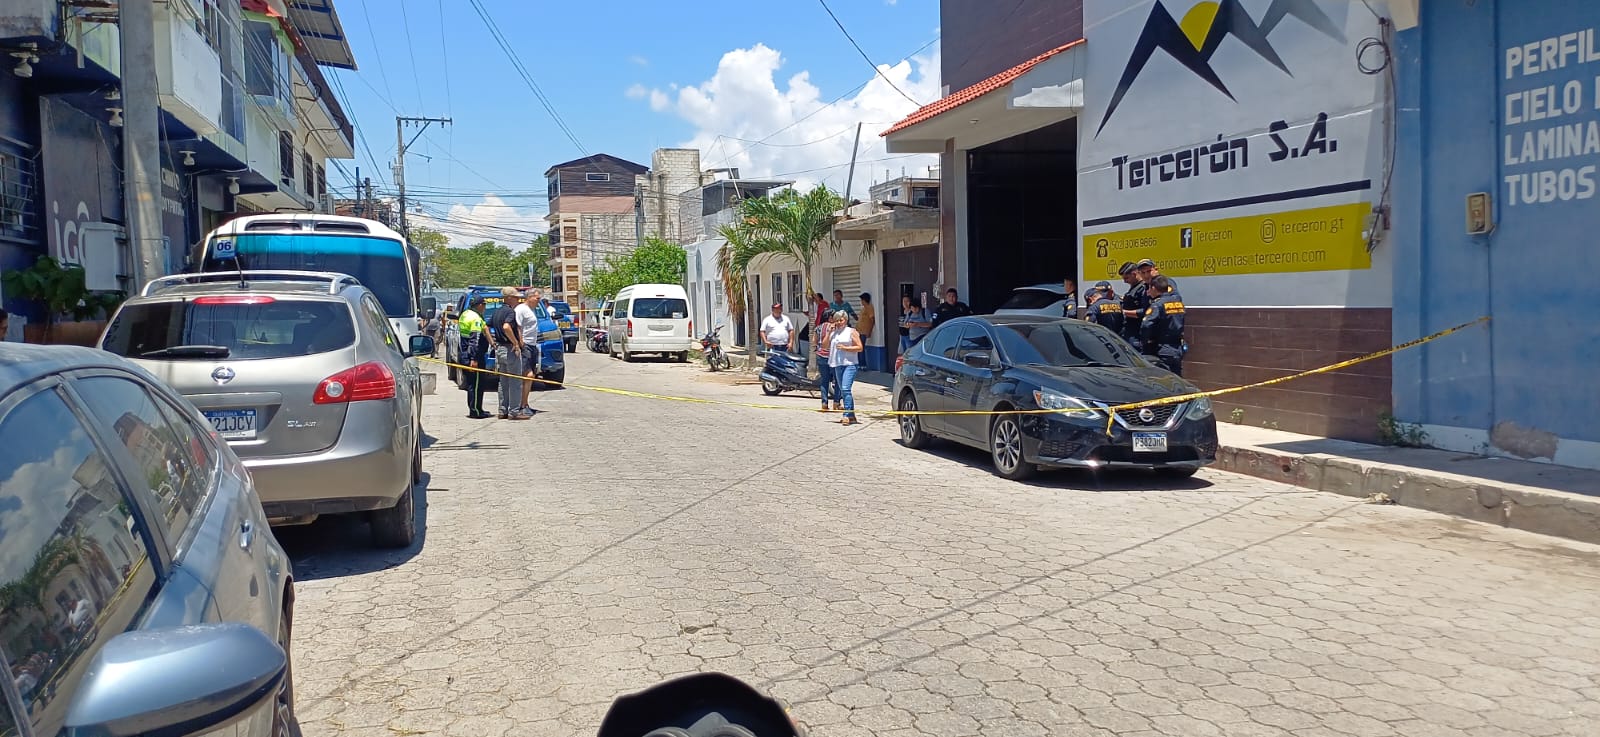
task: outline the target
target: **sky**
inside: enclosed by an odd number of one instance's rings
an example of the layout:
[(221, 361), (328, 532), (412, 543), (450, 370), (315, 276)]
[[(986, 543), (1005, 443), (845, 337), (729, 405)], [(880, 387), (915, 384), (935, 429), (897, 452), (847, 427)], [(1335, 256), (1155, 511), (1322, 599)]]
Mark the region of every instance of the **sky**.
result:
[[(380, 194), (393, 192), (396, 115), (450, 118), (454, 124), (427, 128), (407, 149), (407, 195), (424, 209), (419, 222), (446, 231), (456, 247), (492, 239), (520, 249), (535, 231), (544, 231), (545, 169), (589, 154), (606, 153), (647, 165), (656, 147), (699, 147), (704, 168), (736, 166), (744, 178), (782, 178), (844, 190), (856, 123), (864, 123), (853, 196), (861, 199), (870, 183), (901, 174), (925, 174), (937, 157), (888, 155), (879, 134), (901, 118), (939, 96), (938, 0), (826, 0), (840, 22), (883, 73), (879, 76), (830, 17), (821, 0), (746, 3), (645, 0), (563, 3), (516, 0), (337, 0), (336, 8), (359, 67), (353, 72), (326, 70), (358, 131), (356, 160), (343, 162), (346, 172), (330, 167), (329, 185), (348, 197), (357, 166)], [(532, 80), (530, 87), (477, 11), (485, 10)]]

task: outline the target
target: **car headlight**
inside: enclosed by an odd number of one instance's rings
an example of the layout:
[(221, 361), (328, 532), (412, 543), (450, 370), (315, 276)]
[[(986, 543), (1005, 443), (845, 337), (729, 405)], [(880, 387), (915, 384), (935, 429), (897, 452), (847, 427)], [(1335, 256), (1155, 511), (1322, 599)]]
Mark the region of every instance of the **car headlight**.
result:
[(1046, 410), (1059, 410), (1059, 415), (1076, 419), (1099, 419), (1103, 417), (1100, 410), (1079, 399), (1046, 389), (1033, 391), (1034, 399), (1040, 408)]
[(1213, 409), (1211, 400), (1206, 397), (1201, 397), (1191, 402), (1185, 413), (1185, 418), (1191, 420), (1200, 420), (1213, 415)]

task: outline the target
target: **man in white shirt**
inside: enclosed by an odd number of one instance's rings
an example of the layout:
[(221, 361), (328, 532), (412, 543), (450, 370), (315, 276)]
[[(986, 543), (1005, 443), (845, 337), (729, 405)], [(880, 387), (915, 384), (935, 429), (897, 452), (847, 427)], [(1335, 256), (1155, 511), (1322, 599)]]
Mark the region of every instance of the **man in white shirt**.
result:
[(782, 303), (774, 303), (772, 309), (771, 314), (763, 318), (760, 328), (764, 344), (768, 351), (779, 349), (794, 352), (794, 327), (792, 321), (783, 311)]
[(539, 294), (537, 290), (530, 290), (522, 303), (516, 306), (515, 311), (519, 328), (524, 337), (523, 360), (525, 368), (525, 376), (531, 380), (523, 382), (522, 394), (520, 408), (524, 413), (532, 413), (528, 401), (533, 379), (536, 375), (541, 356), (539, 336), (538, 317), (534, 307), (539, 302)]

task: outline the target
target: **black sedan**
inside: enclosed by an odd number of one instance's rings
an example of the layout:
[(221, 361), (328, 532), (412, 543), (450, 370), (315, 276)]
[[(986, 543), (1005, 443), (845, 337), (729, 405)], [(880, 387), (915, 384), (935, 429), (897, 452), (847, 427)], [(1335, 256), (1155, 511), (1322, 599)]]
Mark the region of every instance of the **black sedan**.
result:
[(1041, 467), (1144, 468), (1183, 478), (1215, 460), (1219, 440), (1210, 401), (1204, 398), (1168, 405), (1115, 411), (1107, 434), (1107, 416), (1113, 406), (1197, 392), (1196, 388), (1179, 377), (1145, 360), (1117, 335), (1097, 325), (1076, 320), (1023, 316), (978, 316), (946, 321), (897, 361), (894, 385), (895, 407), (900, 410), (1000, 412), (1059, 409), (1051, 414), (951, 414), (901, 415), (899, 421), (903, 443), (910, 448), (924, 448), (934, 436), (989, 450), (998, 474), (1011, 480), (1029, 477)]

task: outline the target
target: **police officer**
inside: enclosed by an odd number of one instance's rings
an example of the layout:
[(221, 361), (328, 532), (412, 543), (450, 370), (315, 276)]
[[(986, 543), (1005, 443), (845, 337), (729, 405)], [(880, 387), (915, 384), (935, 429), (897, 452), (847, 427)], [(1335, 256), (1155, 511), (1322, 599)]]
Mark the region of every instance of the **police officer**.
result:
[(1102, 281), (1095, 284), (1088, 294), (1088, 304), (1085, 319), (1108, 329), (1120, 336), (1124, 334), (1124, 319), (1121, 304), (1109, 282)]
[[(467, 310), (463, 311), (457, 319), (460, 340), (459, 359), (467, 366), (480, 369), (485, 368), (489, 345), (485, 321), (481, 315), (486, 305), (486, 298), (474, 297)], [(481, 371), (467, 370), (464, 377), (464, 388), (466, 392), (470, 419), (486, 419), (492, 416), (483, 410), (483, 399), (490, 385), (489, 375)]]
[(1177, 375), (1182, 376), (1185, 306), (1173, 287), (1171, 278), (1157, 275), (1147, 286), (1151, 301), (1141, 324), (1141, 332), (1143, 340), (1143, 353), (1157, 364)]
[(1135, 349), (1139, 349), (1142, 343), (1140, 327), (1144, 309), (1148, 306), (1145, 293), (1145, 286), (1139, 279), (1135, 262), (1124, 262), (1117, 272), (1129, 288), (1120, 299), (1123, 317), (1123, 327), (1121, 334)]
[[(1157, 277), (1162, 276), (1160, 269), (1156, 263), (1150, 259), (1144, 259), (1136, 264), (1136, 268), (1140, 282), (1147, 284)], [(1177, 286), (1176, 280), (1168, 277), (1171, 287), (1172, 294), (1179, 294)]]

